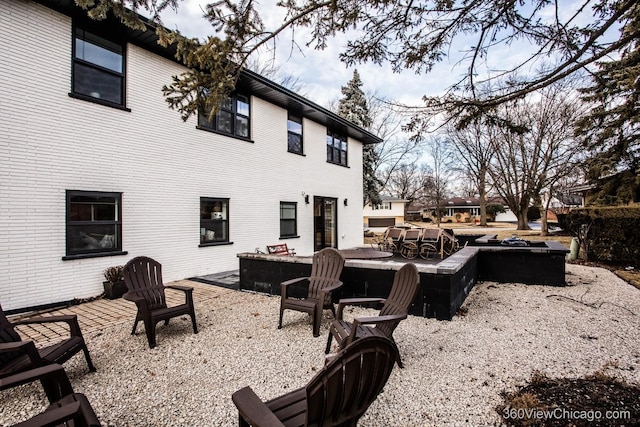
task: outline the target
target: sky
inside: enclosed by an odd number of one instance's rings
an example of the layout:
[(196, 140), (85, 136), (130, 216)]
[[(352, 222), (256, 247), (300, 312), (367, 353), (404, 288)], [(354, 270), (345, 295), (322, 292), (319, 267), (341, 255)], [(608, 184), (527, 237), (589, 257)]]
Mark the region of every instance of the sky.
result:
[[(422, 96), (435, 96), (443, 94), (448, 87), (460, 80), (466, 70), (465, 66), (458, 63), (463, 56), (462, 52), (475, 44), (473, 36), (455, 38), (446, 58), (427, 74), (417, 74), (411, 70), (406, 70), (401, 73), (394, 73), (389, 64), (380, 65), (367, 63), (348, 68), (339, 59), (338, 55), (347, 43), (349, 36), (342, 33), (328, 39), (328, 47), (319, 51), (304, 45), (309, 40), (304, 29), (296, 29), (295, 38), (300, 48), (292, 48), (290, 31), (279, 36), (275, 55), (266, 53), (261, 56), (261, 61), (274, 60), (281, 73), (297, 78), (303, 86), (299, 94), (325, 107), (341, 98), (341, 89), (352, 78), (354, 69), (358, 69), (365, 92), (409, 106), (420, 106)], [(162, 16), (165, 26), (172, 30), (178, 30), (186, 36), (202, 38), (212, 34), (212, 27), (203, 17), (202, 5), (213, 0), (183, 0), (178, 11), (166, 11)], [(506, 69), (527, 59), (535, 49), (524, 41), (510, 46), (493, 46), (485, 59), (487, 68)], [(274, 0), (254, 0), (267, 29), (273, 29), (280, 25), (283, 19), (282, 8), (277, 7)], [(563, 19), (574, 14), (578, 4), (584, 4), (585, 0), (564, 0), (559, 11), (550, 6), (538, 15), (545, 20), (545, 13), (551, 18), (557, 12)], [(589, 6), (574, 22), (581, 24), (594, 20)], [(539, 63), (532, 63), (531, 69), (538, 67)]]
[[(447, 58), (428, 75), (418, 75), (409, 70), (399, 74), (393, 72), (388, 64), (379, 65), (367, 63), (348, 68), (339, 60), (338, 55), (346, 44), (348, 36), (340, 34), (328, 40), (327, 48), (320, 51), (305, 46), (303, 30), (296, 29), (296, 39), (303, 50), (296, 48), (291, 49), (290, 32), (278, 38), (275, 62), (282, 72), (298, 78), (303, 85), (300, 94), (325, 107), (332, 101), (338, 100), (341, 96), (341, 87), (346, 85), (353, 75), (353, 70), (357, 69), (363, 83), (363, 91), (407, 105), (418, 106), (423, 95), (432, 96), (443, 93), (446, 88), (457, 81), (465, 69), (456, 65), (457, 59)], [(183, 35), (200, 38), (212, 33), (211, 25), (202, 17), (201, 5), (208, 3), (201, 0), (183, 0), (178, 13), (171, 11), (163, 13), (162, 18), (166, 27), (172, 30), (179, 30)], [(281, 20), (281, 16), (276, 13), (275, 1), (265, 0), (260, 3), (261, 15), (267, 28), (274, 28)], [(451, 49), (452, 57), (457, 57), (459, 52), (464, 46), (464, 40), (459, 46)], [(261, 58), (265, 61), (272, 59), (272, 54), (264, 53)], [(511, 57), (517, 55), (512, 52)]]

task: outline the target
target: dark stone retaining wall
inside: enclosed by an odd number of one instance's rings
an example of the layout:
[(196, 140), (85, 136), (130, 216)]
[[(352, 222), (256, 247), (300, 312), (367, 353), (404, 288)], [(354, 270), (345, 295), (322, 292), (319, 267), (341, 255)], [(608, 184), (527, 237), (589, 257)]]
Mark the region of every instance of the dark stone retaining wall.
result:
[[(420, 290), (410, 310), (410, 314), (450, 321), (476, 282), (477, 275), (477, 249), (465, 248), (452, 256), (437, 264), (417, 264), (421, 282)], [(311, 271), (311, 257), (293, 257), (246, 253), (238, 254), (240, 265), (240, 289), (279, 295), (281, 282), (292, 278), (308, 276)], [(389, 293), (395, 272), (405, 264), (406, 260), (347, 260), (341, 278), (344, 284), (340, 291), (333, 296), (336, 303), (339, 298), (356, 297), (378, 297), (385, 298)]]
[(485, 281), (494, 281), (504, 283), (512, 282), (517, 283), (562, 286), (566, 285), (565, 274), (565, 257), (569, 250), (559, 242), (551, 241), (530, 241), (531, 246), (524, 247), (516, 246), (502, 246), (500, 240), (495, 239), (495, 235), (486, 235), (468, 244), (480, 248), (479, 259), (478, 280)]
[[(456, 313), (477, 281), (482, 280), (501, 282), (512, 282), (561, 286), (565, 284), (565, 255), (568, 251), (562, 244), (548, 241), (546, 247), (507, 247), (488, 242), (467, 246), (437, 264), (416, 263), (420, 276), (420, 286), (419, 293), (410, 310), (410, 314), (449, 321)], [(240, 268), (240, 289), (280, 295), (280, 282), (293, 278), (308, 276), (311, 271), (312, 257), (238, 253)], [(408, 261), (402, 259), (392, 258), (379, 260), (364, 260), (352, 259), (346, 260), (341, 279), (345, 285), (333, 296), (336, 303), (339, 298), (356, 297), (386, 297), (389, 293), (395, 272)]]

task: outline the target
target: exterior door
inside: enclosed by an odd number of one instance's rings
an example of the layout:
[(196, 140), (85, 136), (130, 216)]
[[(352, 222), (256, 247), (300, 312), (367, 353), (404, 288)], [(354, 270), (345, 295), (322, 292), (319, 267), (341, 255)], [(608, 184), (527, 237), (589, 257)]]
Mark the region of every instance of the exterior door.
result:
[(320, 250), (326, 247), (330, 247), (337, 248), (337, 198), (319, 197), (315, 196), (314, 201), (314, 251)]

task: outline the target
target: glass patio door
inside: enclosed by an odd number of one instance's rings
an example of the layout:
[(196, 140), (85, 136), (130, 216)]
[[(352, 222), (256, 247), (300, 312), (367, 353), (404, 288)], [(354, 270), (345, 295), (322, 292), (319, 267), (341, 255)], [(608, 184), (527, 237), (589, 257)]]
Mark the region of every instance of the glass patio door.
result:
[(326, 247), (330, 247), (337, 248), (337, 198), (320, 197), (316, 196), (314, 200), (314, 251), (320, 250)]

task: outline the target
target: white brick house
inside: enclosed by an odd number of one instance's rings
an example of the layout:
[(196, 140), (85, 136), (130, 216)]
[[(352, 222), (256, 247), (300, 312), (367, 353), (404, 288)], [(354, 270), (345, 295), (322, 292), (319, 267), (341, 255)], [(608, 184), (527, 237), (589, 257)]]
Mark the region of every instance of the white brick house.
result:
[(102, 270), (140, 255), (151, 256), (162, 263), (166, 281), (238, 269), (237, 253), (284, 241), (302, 256), (327, 245), (345, 249), (362, 244), (362, 143), (375, 143), (381, 140), (315, 104), (255, 74), (246, 72), (228, 106), (211, 124), (195, 117), (186, 122), (165, 103), (160, 88), (185, 69), (173, 60), (173, 53), (159, 49), (152, 32), (131, 32), (113, 21), (97, 22), (88, 20), (71, 0), (0, 0), (0, 33), (4, 50), (0, 73), (3, 77), (0, 130), (0, 303), (5, 310), (16, 311), (99, 295), (102, 291)]

